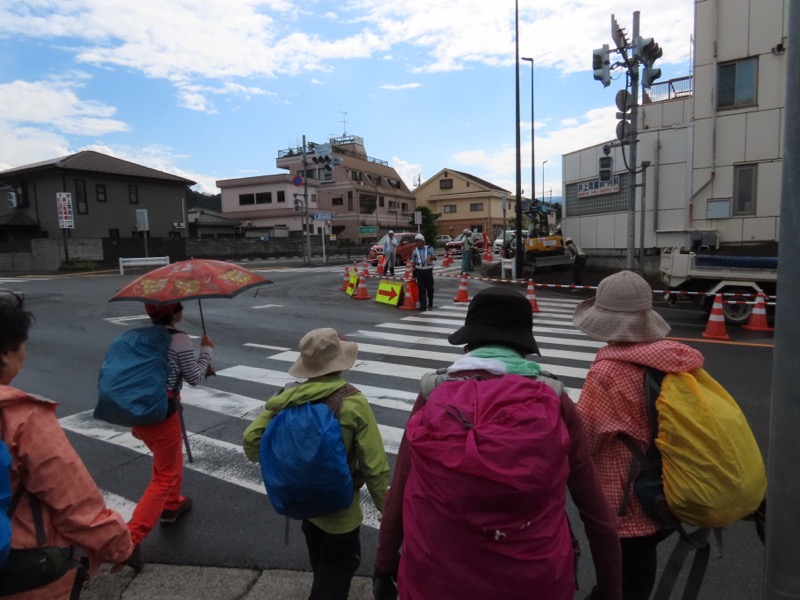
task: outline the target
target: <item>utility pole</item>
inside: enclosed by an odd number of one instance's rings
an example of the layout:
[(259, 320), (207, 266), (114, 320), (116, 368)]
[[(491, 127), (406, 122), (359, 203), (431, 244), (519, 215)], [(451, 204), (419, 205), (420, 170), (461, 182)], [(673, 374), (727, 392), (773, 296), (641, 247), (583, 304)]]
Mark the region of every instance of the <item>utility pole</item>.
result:
[(800, 261), (800, 238), (795, 234), (800, 212), (795, 199), (800, 186), (800, 79), (792, 75), (800, 70), (800, 4), (790, 1), (788, 9), (785, 107), (784, 128), (784, 150), (781, 185), (780, 236), (778, 271), (782, 302), (776, 306), (774, 360), (773, 364), (768, 455), (768, 481), (767, 500), (770, 516), (766, 519), (764, 600), (787, 600), (800, 598), (800, 580), (797, 567), (800, 562), (800, 521), (797, 517), (796, 508), (800, 499), (800, 482), (795, 461), (800, 452), (800, 381), (797, 366), (800, 361), (800, 347), (797, 343), (798, 317), (791, 301), (800, 291), (797, 265)]
[[(515, 79), (516, 85), (515, 90), (516, 111), (515, 115), (516, 135), (516, 199), (515, 203), (516, 221), (516, 255), (515, 257), (518, 277), (524, 277), (524, 261), (522, 239), (522, 197), (521, 164), (520, 97), (520, 83), (519, 70), (520, 66), (519, 43), (519, 1), (515, 0)], [(532, 199), (535, 194), (535, 190), (532, 190)]]
[(306, 135), (302, 136), (302, 152), (303, 174), (303, 203), (301, 217), (303, 230), (304, 248), (304, 264), (311, 264), (310, 243), (308, 228), (308, 186), (307, 182), (308, 176), (308, 166), (306, 150)]
[(630, 111), (630, 130), (628, 134), (630, 149), (628, 162), (629, 182), (628, 193), (629, 191), (628, 209), (626, 267), (629, 271), (634, 269), (635, 227), (636, 179), (638, 135), (638, 103), (639, 69), (638, 61), (639, 51), (637, 45), (639, 39), (640, 12), (636, 10), (633, 14), (633, 58), (629, 65), (630, 84), (632, 97), (632, 105)]

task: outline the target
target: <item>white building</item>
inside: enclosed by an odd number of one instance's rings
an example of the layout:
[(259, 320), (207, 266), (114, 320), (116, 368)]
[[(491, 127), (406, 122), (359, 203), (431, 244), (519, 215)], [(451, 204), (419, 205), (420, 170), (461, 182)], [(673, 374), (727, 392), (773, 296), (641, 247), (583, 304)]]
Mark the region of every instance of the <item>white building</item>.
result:
[[(776, 255), (779, 228), (786, 62), (785, 50), (788, 3), (781, 0), (696, 0), (693, 76), (654, 84), (639, 107), (638, 168), (645, 162), (650, 163), (643, 175), (638, 175), (635, 220), (635, 246), (650, 249), (669, 247), (746, 247), (746, 252)], [(624, 166), (630, 149), (612, 148), (614, 176), (612, 185), (601, 186), (598, 177), (598, 158), (603, 155), (603, 144), (562, 156), (565, 192), (563, 229), (594, 256), (623, 266), (628, 240), (628, 193), (631, 177)], [(644, 228), (641, 227), (644, 196)]]

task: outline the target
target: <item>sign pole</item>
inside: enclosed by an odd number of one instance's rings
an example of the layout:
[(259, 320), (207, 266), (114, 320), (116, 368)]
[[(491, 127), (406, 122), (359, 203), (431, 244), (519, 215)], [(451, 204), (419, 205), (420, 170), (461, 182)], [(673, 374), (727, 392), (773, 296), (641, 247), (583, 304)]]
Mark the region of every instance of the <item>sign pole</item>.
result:
[(63, 230), (62, 228), (62, 233), (64, 248), (65, 257), (65, 261), (68, 262), (70, 261), (69, 254), (67, 236), (67, 230), (65, 227)]

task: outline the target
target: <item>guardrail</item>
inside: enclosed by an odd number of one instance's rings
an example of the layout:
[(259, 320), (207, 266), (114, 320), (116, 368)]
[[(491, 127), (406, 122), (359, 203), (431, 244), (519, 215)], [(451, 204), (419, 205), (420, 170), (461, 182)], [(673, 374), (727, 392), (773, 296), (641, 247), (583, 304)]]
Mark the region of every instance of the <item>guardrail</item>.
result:
[(165, 256), (161, 257), (147, 257), (119, 258), (119, 263), (120, 275), (124, 275), (124, 267), (152, 266), (161, 266), (170, 264), (170, 260), (169, 256)]

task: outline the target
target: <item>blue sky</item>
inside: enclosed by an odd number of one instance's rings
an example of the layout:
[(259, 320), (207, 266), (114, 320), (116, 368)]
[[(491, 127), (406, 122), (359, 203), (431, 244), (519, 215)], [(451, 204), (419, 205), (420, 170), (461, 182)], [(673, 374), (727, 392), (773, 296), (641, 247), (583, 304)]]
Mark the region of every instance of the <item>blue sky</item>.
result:
[[(417, 176), (424, 181), (445, 167), (465, 171), (515, 192), (514, 0), (343, 0), (339, 2), (270, 0), (8, 0), (0, 5), (0, 170), (92, 149), (196, 180), (200, 191), (216, 193), (215, 180), (281, 172), (274, 166), (278, 150), (301, 144), (302, 136), (317, 143), (345, 133), (363, 137), (368, 155), (390, 162), (411, 188)], [(624, 87), (624, 75), (605, 89), (591, 77), (592, 49), (610, 43), (611, 12), (631, 36), (633, 10), (641, 11), (641, 35), (655, 38), (663, 49), (662, 80), (690, 74), (693, 0), (603, 2), (592, 0), (558, 3), (542, 0), (520, 0), (520, 55), (535, 58), (535, 156), (537, 197), (542, 195), (542, 161), (546, 195), (561, 196), (561, 155), (614, 138), (616, 91)], [(520, 68), (523, 186), (528, 196), (531, 179), (531, 63), (523, 62)]]

